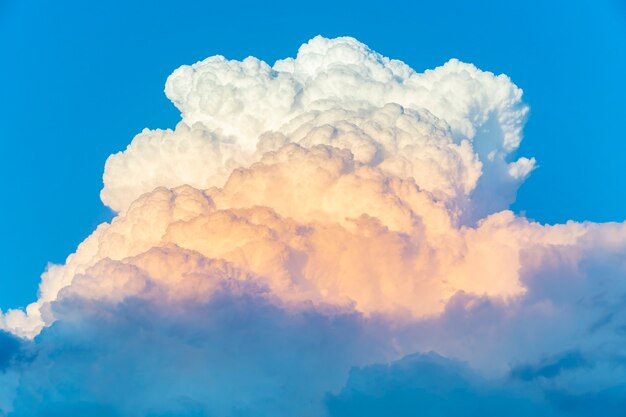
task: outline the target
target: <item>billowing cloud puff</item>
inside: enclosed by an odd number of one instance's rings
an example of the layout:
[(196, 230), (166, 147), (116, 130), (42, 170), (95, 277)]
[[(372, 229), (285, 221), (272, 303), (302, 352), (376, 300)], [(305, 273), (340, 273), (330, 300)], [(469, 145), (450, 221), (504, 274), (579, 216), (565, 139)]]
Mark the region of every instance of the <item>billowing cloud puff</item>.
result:
[(297, 56), (269, 65), (252, 57), (240, 62), (217, 57), (177, 69), (166, 82), (166, 93), (183, 115), (175, 130), (143, 130), (125, 150), (107, 159), (102, 200), (119, 213), (111, 222), (100, 225), (62, 265), (51, 265), (42, 276), (38, 300), (24, 310), (10, 310), (0, 317), (0, 407), (4, 415), (205, 416), (368, 416), (394, 410), (393, 415), (511, 415), (589, 415), (622, 406), (626, 365), (623, 354), (626, 318), (622, 312), (626, 293), (626, 224), (574, 223), (546, 226), (507, 211), (518, 187), (534, 168), (534, 158), (515, 158), (527, 112), (519, 90), (506, 76), (492, 74), (455, 60), (420, 75), (401, 62), (383, 57), (352, 38), (316, 38), (301, 47)]
[[(325, 144), (350, 150), (358, 161), (402, 178), (414, 178), (420, 187), (442, 200), (459, 205), (473, 218), (503, 208), (512, 201), (516, 188), (534, 167), (534, 159), (523, 158), (507, 163), (507, 157), (518, 148), (527, 111), (521, 100), (522, 92), (505, 76), (481, 71), (472, 65), (453, 60), (434, 70), (419, 74), (400, 61), (385, 58), (352, 38), (328, 39), (317, 37), (301, 47), (296, 58), (278, 61), (272, 67), (252, 56), (243, 61), (229, 61), (219, 56), (176, 70), (166, 82), (166, 94), (181, 111), (182, 120), (175, 130), (146, 130), (136, 137), (126, 151), (110, 156), (105, 168), (102, 200), (116, 211), (123, 211), (136, 198), (158, 186), (174, 187), (185, 184), (201, 189), (222, 185), (233, 168), (257, 162), (267, 150), (292, 142), (307, 146)], [(475, 197), (471, 204), (467, 201), (473, 193)]]

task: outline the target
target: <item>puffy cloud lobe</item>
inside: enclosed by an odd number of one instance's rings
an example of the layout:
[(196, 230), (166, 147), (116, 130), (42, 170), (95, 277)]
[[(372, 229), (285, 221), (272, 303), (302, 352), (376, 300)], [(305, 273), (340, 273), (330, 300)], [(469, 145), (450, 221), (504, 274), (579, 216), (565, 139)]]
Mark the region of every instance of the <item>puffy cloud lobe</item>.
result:
[(233, 169), (242, 165), (250, 158), (235, 144), (221, 140), (217, 134), (197, 126), (191, 128), (180, 122), (175, 130), (145, 130), (135, 138), (123, 154), (112, 155), (107, 161), (104, 176), (105, 189), (101, 192), (102, 200), (115, 209), (125, 208), (138, 196), (160, 186), (171, 187), (186, 185), (203, 188), (209, 185), (223, 183)]
[[(227, 174), (238, 164), (245, 166), (260, 159), (267, 147), (293, 142), (306, 146), (323, 143), (350, 150), (360, 162), (389, 169), (390, 174), (414, 178), (420, 187), (461, 205), (470, 220), (503, 208), (511, 202), (517, 187), (533, 168), (535, 159), (522, 158), (509, 164), (508, 157), (519, 145), (528, 108), (521, 103), (522, 92), (505, 76), (482, 72), (472, 65), (453, 60), (434, 70), (419, 74), (400, 61), (384, 57), (352, 38), (328, 39), (317, 37), (300, 48), (297, 57), (277, 61), (273, 67), (251, 56), (243, 61), (231, 61), (219, 56), (176, 70), (166, 82), (166, 94), (181, 111), (182, 121), (174, 131), (145, 131), (136, 137), (126, 151), (110, 156), (105, 168), (102, 200), (116, 211), (124, 210), (134, 199), (158, 186), (174, 187), (185, 184), (200, 188), (222, 185)], [(481, 190), (470, 204), (468, 200), (482, 174)]]
[(527, 109), (520, 102), (522, 92), (503, 75), (497, 77), (490, 73), (482, 72), (472, 65), (453, 60), (438, 69), (419, 74), (402, 62), (384, 57), (352, 38), (326, 39), (318, 36), (300, 48), (297, 57), (279, 61), (272, 67), (252, 57), (240, 62), (226, 60), (222, 57), (213, 57), (192, 66), (183, 66), (170, 76), (166, 85), (166, 94), (182, 112), (183, 121), (190, 125), (199, 122), (225, 130), (228, 134), (245, 128), (250, 137), (268, 130), (276, 130), (303, 110), (324, 110), (337, 106), (346, 109), (360, 109), (383, 106), (388, 103), (395, 103), (408, 108), (425, 109), (452, 124), (454, 131), (463, 136), (474, 137), (476, 129), (494, 115), (503, 132), (499, 147), (511, 150), (517, 147), (521, 138), (521, 129)]
[[(51, 315), (41, 317), (44, 304), (56, 299), (59, 291), (102, 260), (108, 259), (128, 262), (152, 248), (173, 246), (182, 250), (192, 250), (207, 258), (230, 263), (237, 277), (256, 276), (284, 299), (352, 304), (362, 313), (407, 313), (417, 318), (441, 312), (450, 297), (460, 290), (496, 296), (512, 296), (524, 292), (519, 280), (520, 254), (525, 245), (539, 243), (572, 245), (582, 231), (575, 227), (545, 228), (503, 212), (483, 220), (478, 228), (456, 227), (453, 213), (430, 193), (420, 189), (413, 179), (402, 179), (354, 160), (350, 152), (320, 144), (308, 149), (290, 143), (276, 151), (267, 153), (253, 167), (236, 169), (223, 187), (202, 191), (186, 186), (172, 190), (160, 188), (140, 198), (109, 225), (101, 225), (63, 265), (50, 268), (42, 278), (40, 300), (30, 309), (38, 309), (29, 322), (15, 326), (17, 333), (35, 335), (43, 324), (54, 321)], [(113, 288), (114, 278), (106, 278), (90, 294), (99, 297)], [(170, 281), (174, 292), (184, 292), (193, 280)], [(485, 256), (499, 256), (488, 265), (484, 265)], [(180, 264), (185, 268), (188, 258), (183, 257)]]
[(0, 327), (25, 340), (0, 334), (0, 410), (6, 415), (105, 415), (109, 416), (376, 415), (377, 410), (395, 410), (398, 416), (420, 411), (428, 415), (504, 415), (585, 415), (622, 408), (624, 371), (626, 224), (569, 223), (545, 226), (504, 210), (534, 166), (534, 158), (510, 159), (520, 143), (527, 108), (521, 101), (521, 91), (507, 79), (454, 60), (420, 75), (401, 62), (385, 58), (352, 38), (316, 38), (301, 47), (296, 58), (278, 61), (272, 67), (252, 57), (240, 62), (216, 57), (176, 70), (167, 81), (166, 94), (181, 111), (182, 120), (174, 130), (143, 130), (124, 152), (110, 156), (105, 168), (102, 200), (120, 213), (111, 222), (100, 225), (62, 265), (51, 265), (42, 276), (38, 300), (26, 308), (0, 314)]

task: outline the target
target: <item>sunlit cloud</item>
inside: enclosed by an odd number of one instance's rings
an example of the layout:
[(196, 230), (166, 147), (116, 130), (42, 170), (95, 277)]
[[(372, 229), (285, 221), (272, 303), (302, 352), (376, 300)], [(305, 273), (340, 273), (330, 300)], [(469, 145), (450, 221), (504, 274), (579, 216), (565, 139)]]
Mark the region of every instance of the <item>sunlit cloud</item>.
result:
[(124, 151), (110, 156), (105, 165), (102, 201), (118, 213), (110, 223), (101, 224), (62, 265), (51, 265), (42, 276), (38, 299), (24, 310), (9, 310), (0, 319), (0, 407), (7, 416), (48, 415), (197, 416), (366, 416), (393, 409), (393, 415), (514, 415), (581, 415), (623, 405), (625, 315), (626, 225), (617, 223), (543, 225), (508, 211), (518, 188), (536, 167), (534, 157), (517, 155), (528, 110), (520, 90), (506, 75), (496, 75), (455, 60), (420, 74), (400, 61), (386, 58), (353, 38), (315, 38), (302, 46), (296, 56), (271, 65), (252, 57), (240, 62), (217, 56), (176, 70), (167, 80), (164, 92), (182, 113), (175, 130), (143, 130)]

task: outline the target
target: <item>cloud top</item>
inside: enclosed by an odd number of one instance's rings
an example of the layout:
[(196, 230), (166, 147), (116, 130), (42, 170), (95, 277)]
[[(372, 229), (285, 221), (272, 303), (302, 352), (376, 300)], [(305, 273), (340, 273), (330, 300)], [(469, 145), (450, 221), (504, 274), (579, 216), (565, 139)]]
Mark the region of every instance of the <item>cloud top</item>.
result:
[[(390, 173), (404, 178), (413, 177), (422, 188), (466, 211), (476, 205), (474, 217), (507, 207), (519, 184), (533, 168), (535, 159), (523, 158), (508, 163), (508, 156), (518, 148), (528, 108), (521, 101), (522, 91), (504, 75), (497, 76), (456, 60), (423, 74), (417, 73), (400, 61), (384, 57), (353, 38), (328, 39), (316, 37), (300, 48), (296, 57), (278, 61), (272, 66), (252, 57), (237, 62), (218, 56), (178, 69), (168, 78), (165, 90), (168, 97), (181, 111), (182, 120), (175, 130), (146, 130), (136, 137), (125, 152), (110, 156), (106, 164), (102, 200), (116, 211), (124, 210), (138, 196), (159, 186), (174, 187), (185, 184), (200, 188), (222, 185), (232, 169), (258, 161), (266, 152), (289, 142), (308, 147), (317, 144), (326, 144), (351, 150), (359, 162), (384, 168)], [(501, 200), (488, 205), (481, 201), (468, 202), (482, 175), (481, 199)], [(502, 192), (503, 183), (510, 190)], [(493, 188), (496, 181), (499, 185), (497, 192)]]

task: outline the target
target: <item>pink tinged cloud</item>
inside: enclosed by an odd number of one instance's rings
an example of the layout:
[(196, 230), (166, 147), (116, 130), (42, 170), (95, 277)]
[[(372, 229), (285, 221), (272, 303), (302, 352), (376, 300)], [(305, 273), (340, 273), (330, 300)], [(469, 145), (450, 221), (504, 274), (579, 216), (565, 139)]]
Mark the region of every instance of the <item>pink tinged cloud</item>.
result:
[[(413, 396), (405, 402), (406, 414), (426, 403), (448, 416), (483, 407), (501, 416), (503, 404), (518, 404), (520, 413), (566, 414), (573, 403), (581, 410), (595, 410), (596, 399), (618, 405), (621, 391), (613, 383), (626, 375), (623, 358), (626, 236), (626, 224), (567, 223), (548, 227), (507, 211), (519, 186), (535, 167), (535, 158), (513, 158), (520, 144), (528, 107), (521, 102), (522, 91), (504, 75), (497, 76), (456, 60), (420, 74), (398, 60), (388, 59), (352, 38), (315, 38), (301, 47), (296, 56), (269, 65), (251, 56), (240, 63), (217, 56), (176, 70), (168, 79), (164, 90), (183, 118), (174, 130), (143, 130), (124, 151), (108, 157), (101, 200), (118, 213), (111, 223), (101, 224), (62, 265), (51, 265), (42, 276), (38, 299), (24, 310), (10, 310), (0, 317), (6, 350), (0, 337), (0, 384), (0, 411), (16, 416), (45, 411), (29, 406), (43, 395), (54, 399), (57, 410), (107, 415), (359, 415), (398, 400), (392, 388), (403, 380)], [(441, 401), (450, 393), (447, 383), (464, 388), (468, 405), (457, 409)], [(466, 366), (434, 354), (410, 357), (381, 369), (373, 364), (397, 360), (414, 352), (431, 351), (466, 362)], [(112, 369), (126, 369), (132, 380), (122, 385)], [(441, 388), (425, 392), (430, 383)]]

